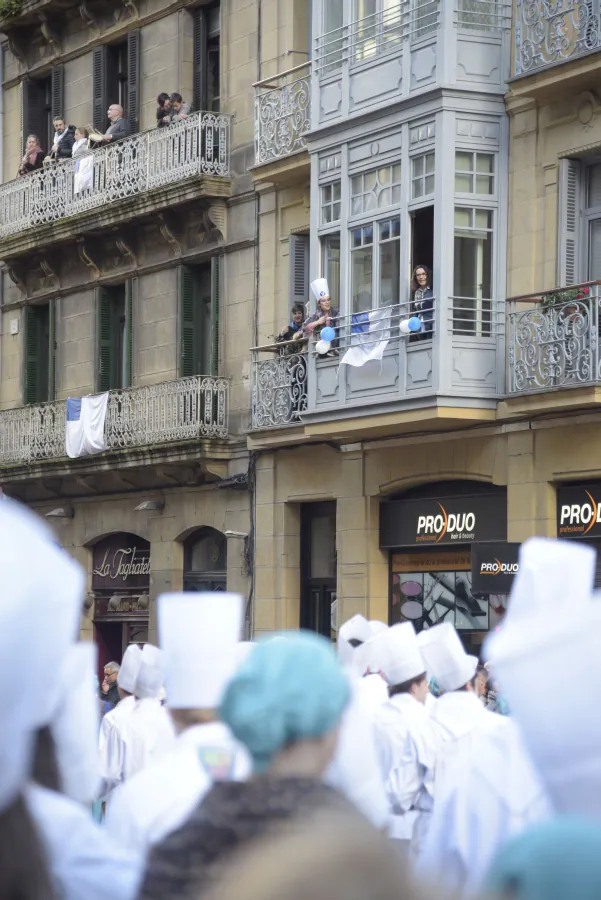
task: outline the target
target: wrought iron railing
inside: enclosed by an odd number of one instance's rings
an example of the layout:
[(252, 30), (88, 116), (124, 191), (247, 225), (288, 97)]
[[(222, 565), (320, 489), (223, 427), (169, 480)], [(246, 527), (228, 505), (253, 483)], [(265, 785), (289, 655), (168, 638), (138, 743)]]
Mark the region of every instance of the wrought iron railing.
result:
[(34, 226), (57, 221), (74, 215), (196, 175), (229, 176), (230, 116), (201, 112), (190, 116), (169, 127), (148, 131), (93, 151), (85, 155), (61, 162), (0, 185), (0, 238), (26, 230)]
[(507, 302), (508, 394), (515, 394), (594, 383), (601, 377), (599, 362), (599, 305), (601, 297), (599, 281), (541, 294), (512, 299)]
[(260, 164), (285, 157), (306, 147), (305, 136), (310, 128), (310, 98), (311, 94), (310, 75), (311, 70), (310, 63), (305, 63), (254, 85), (255, 95), (255, 163)]
[[(110, 391), (104, 433), (107, 450), (139, 447), (193, 439), (226, 438), (228, 434), (228, 379), (196, 376), (157, 384)], [(0, 411), (0, 466), (12, 466), (39, 460), (65, 457), (66, 400)]]
[(285, 343), (268, 345), (252, 349), (253, 386), (252, 393), (252, 427), (257, 429), (268, 428), (298, 424), (307, 406), (307, 364), (306, 341), (300, 342), (291, 341)]
[(515, 19), (515, 49), (514, 76), (524, 75), (541, 68), (558, 64), (601, 48), (600, 0), (520, 0), (516, 0)]

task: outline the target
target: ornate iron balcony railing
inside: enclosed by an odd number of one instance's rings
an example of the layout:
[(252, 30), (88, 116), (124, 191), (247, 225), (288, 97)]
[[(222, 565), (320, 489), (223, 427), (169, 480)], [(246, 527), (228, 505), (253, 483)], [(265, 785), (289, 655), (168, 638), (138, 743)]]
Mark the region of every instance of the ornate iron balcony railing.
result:
[(570, 386), (579, 386), (598, 382), (601, 376), (599, 354), (599, 330), (600, 326), (599, 305), (601, 298), (601, 282), (592, 282), (542, 294), (512, 299), (507, 302), (508, 394), (519, 394)]
[[(228, 438), (228, 406), (229, 384), (227, 379), (202, 376), (195, 376), (157, 384), (110, 391), (105, 426), (105, 440), (108, 451), (197, 439)], [(0, 466), (13, 466), (44, 459), (65, 458), (66, 400), (0, 411)]]
[(305, 149), (305, 136), (310, 128), (310, 103), (311, 93), (310, 78), (311, 68), (310, 63), (305, 63), (254, 85), (255, 95), (255, 163), (258, 165), (285, 157), (295, 152)]
[(230, 116), (201, 112), (192, 115), (172, 126), (145, 132), (77, 157), (28, 174), (0, 186), (0, 238), (24, 231), (34, 226), (53, 222), (196, 175), (229, 176), (230, 136)]
[(303, 413), (307, 406), (307, 363), (306, 340), (299, 345), (297, 341), (284, 344), (276, 344), (252, 349), (253, 384), (252, 393), (252, 428), (259, 429), (299, 424)]
[(515, 51), (514, 76), (525, 75), (547, 66), (552, 66), (601, 48), (600, 0), (520, 0), (516, 0), (515, 21)]

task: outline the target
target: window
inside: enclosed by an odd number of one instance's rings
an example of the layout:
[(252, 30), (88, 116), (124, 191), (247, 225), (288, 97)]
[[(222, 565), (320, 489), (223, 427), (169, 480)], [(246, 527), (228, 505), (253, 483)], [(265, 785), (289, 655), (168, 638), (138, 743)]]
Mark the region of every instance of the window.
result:
[(332, 625), (335, 624), (336, 598), (336, 502), (301, 504), (301, 533), (300, 537), (301, 581), (300, 627), (334, 638)]
[(486, 335), (491, 333), (493, 234), (493, 211), (485, 209), (455, 207), (454, 257), (454, 333)]
[(224, 534), (212, 528), (208, 527), (195, 532), (187, 538), (184, 544), (184, 591), (196, 592), (205, 591), (225, 591), (227, 582), (227, 540)]
[(56, 349), (55, 322), (55, 304), (52, 302), (44, 305), (26, 306), (24, 310), (24, 358), (23, 381), (23, 401), (25, 405), (46, 402), (55, 398), (55, 371)]
[(24, 78), (22, 88), (22, 103), (23, 147), (29, 134), (35, 134), (38, 138), (43, 149), (48, 152), (52, 146), (54, 134), (53, 120), (54, 116), (64, 115), (63, 107), (63, 95), (64, 73), (63, 66), (57, 66), (52, 69), (51, 77), (40, 79)]
[(110, 105), (117, 104), (124, 109), (124, 117), (128, 120), (130, 133), (139, 132), (140, 86), (139, 62), (140, 56), (140, 28), (129, 32), (126, 40), (115, 44), (103, 44), (93, 50), (93, 123), (95, 129), (104, 133), (108, 125), (107, 109)]
[(436, 31), (438, 23), (438, 16), (439, 4), (438, 0), (413, 0), (412, 5), (412, 29), (411, 36), (415, 41), (426, 37)]
[(220, 108), (220, 6), (219, 4), (208, 7), (204, 6), (194, 10), (194, 96), (192, 100), (194, 110), (201, 111), (219, 112)]
[(458, 0), (457, 22), (460, 27), (487, 31), (499, 29), (501, 27), (500, 14), (498, 7), (497, 0)]
[(341, 31), (344, 24), (344, 0), (328, 0), (323, 6), (323, 34), (319, 41), (319, 55), (324, 73), (338, 69), (342, 63), (344, 44)]
[(99, 288), (97, 292), (98, 349), (97, 356), (98, 361), (97, 390), (102, 391), (121, 389), (131, 386), (132, 380), (133, 302), (133, 281), (129, 280), (121, 285)]
[(401, 164), (397, 163), (354, 176), (351, 180), (351, 212), (352, 216), (388, 207), (400, 203)]
[(494, 155), (485, 153), (457, 151), (455, 155), (455, 192), (472, 194), (491, 195), (495, 194), (494, 173)]
[(401, 6), (398, 0), (355, 0), (354, 18), (355, 24), (353, 31), (354, 37), (354, 46), (353, 59), (358, 60), (367, 59), (379, 53), (386, 53), (399, 44), (402, 36), (402, 25)]
[(395, 217), (388, 220), (355, 228), (351, 232), (351, 283), (352, 313), (363, 312), (380, 306), (399, 303), (400, 281), (400, 217)]
[(321, 191), (321, 216), (322, 224), (326, 224), (340, 220), (341, 204), (341, 181), (336, 181), (330, 184), (322, 186)]
[(412, 168), (412, 199), (416, 199), (434, 193), (435, 152), (434, 151), (415, 157), (411, 160)]
[(340, 309), (340, 234), (332, 234), (322, 239), (323, 264), (323, 269), (330, 291), (332, 307)]
[(598, 280), (601, 276), (601, 164), (597, 163), (586, 167), (585, 190), (585, 208), (583, 218), (583, 224), (585, 231), (585, 238), (587, 249), (587, 257), (586, 274), (587, 280)]
[(179, 270), (180, 340), (180, 376), (184, 377), (198, 375), (217, 375), (219, 370), (219, 306), (221, 279), (221, 257), (213, 257), (210, 262), (197, 266), (181, 266)]

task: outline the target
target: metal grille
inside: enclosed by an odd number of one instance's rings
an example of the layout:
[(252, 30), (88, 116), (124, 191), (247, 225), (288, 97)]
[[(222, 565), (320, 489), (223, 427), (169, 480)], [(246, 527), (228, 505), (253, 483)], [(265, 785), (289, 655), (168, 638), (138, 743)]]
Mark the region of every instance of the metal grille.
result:
[(310, 64), (306, 63), (255, 85), (255, 163), (261, 164), (287, 156), (306, 147), (305, 136), (310, 129)]
[(522, 75), (547, 66), (554, 65), (598, 49), (601, 45), (600, 10), (600, 0), (516, 0), (515, 39), (516, 50), (515, 54), (514, 75)]

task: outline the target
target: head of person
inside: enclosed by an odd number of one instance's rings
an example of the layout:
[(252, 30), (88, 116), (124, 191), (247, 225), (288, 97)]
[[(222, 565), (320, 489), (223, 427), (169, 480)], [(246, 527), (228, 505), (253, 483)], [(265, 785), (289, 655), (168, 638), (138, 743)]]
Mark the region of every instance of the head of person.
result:
[(321, 298), (318, 302), (318, 311), (321, 311), (324, 315), (330, 312), (332, 307), (331, 300), (332, 299), (328, 296)]
[(59, 116), (53, 119), (53, 123), (56, 133), (62, 133), (66, 128), (66, 124), (63, 118)]
[(145, 644), (140, 655), (138, 672), (135, 683), (134, 694), (139, 700), (158, 700), (161, 694), (164, 682), (164, 673), (165, 665), (163, 652), (155, 646), (150, 644)]
[(157, 98), (157, 105), (161, 108), (167, 110), (170, 108), (170, 98), (168, 94), (162, 91)]
[(117, 683), (120, 667), (118, 663), (114, 661), (111, 661), (104, 666), (104, 679), (110, 687)]
[(89, 137), (89, 131), (86, 127), (82, 126), (78, 126), (75, 130), (75, 140), (87, 140)]
[(121, 699), (134, 694), (139, 670), (142, 651), (137, 644), (132, 644), (127, 647), (123, 656), (120, 668), (118, 672), (117, 680), (119, 695)]
[(181, 94), (177, 92), (175, 92), (170, 95), (169, 99), (170, 105), (176, 112), (179, 112), (183, 104), (183, 100)]
[(26, 150), (30, 151), (40, 147), (40, 142), (38, 136), (34, 134), (30, 134), (27, 138), (26, 143)]
[(379, 672), (389, 686), (389, 696), (408, 694), (420, 703), (424, 704), (428, 693), (428, 683), (425, 664), (420, 652), (414, 627), (410, 622), (403, 622), (386, 629), (381, 629), (363, 645), (358, 652), (363, 665), (371, 672)]
[(486, 696), (488, 684), (488, 672), (484, 665), (478, 665), (474, 681), (474, 689), (476, 694), (480, 699)]
[(420, 288), (423, 289), (432, 285), (432, 273), (428, 266), (421, 265), (417, 265), (413, 272), (411, 284), (411, 289), (414, 291)]
[(429, 683), (425, 670), (423, 673), (400, 684), (394, 685), (389, 687), (389, 696), (392, 697), (397, 695), (406, 694), (410, 695), (416, 700), (425, 705), (427, 696), (429, 692)]
[(592, 820), (569, 817), (559, 817), (547, 822), (536, 824), (507, 842), (500, 851), (491, 868), (486, 885), (486, 896), (494, 900), (559, 900), (596, 900), (601, 894), (601, 825)]
[(302, 631), (283, 635), (258, 643), (237, 671), (227, 687), (220, 710), (220, 717), (238, 740), (246, 746), (253, 760), (255, 771), (259, 773), (268, 771), (276, 775), (293, 775), (320, 778), (327, 767), (335, 751), (340, 721), (350, 699), (350, 685), (339, 664), (330, 642), (320, 635)]
[(117, 121), (119, 119), (123, 117), (123, 107), (117, 104), (112, 104), (108, 109), (108, 117), (111, 122)]
[(478, 661), (476, 657), (466, 654), (458, 634), (452, 624), (444, 622), (422, 631), (417, 637), (418, 644), (428, 672), (436, 681), (442, 693), (462, 690), (473, 691)]
[(303, 321), (304, 317), (304, 307), (300, 304), (295, 304), (292, 308), (291, 315), (292, 323), (296, 325), (301, 325)]

